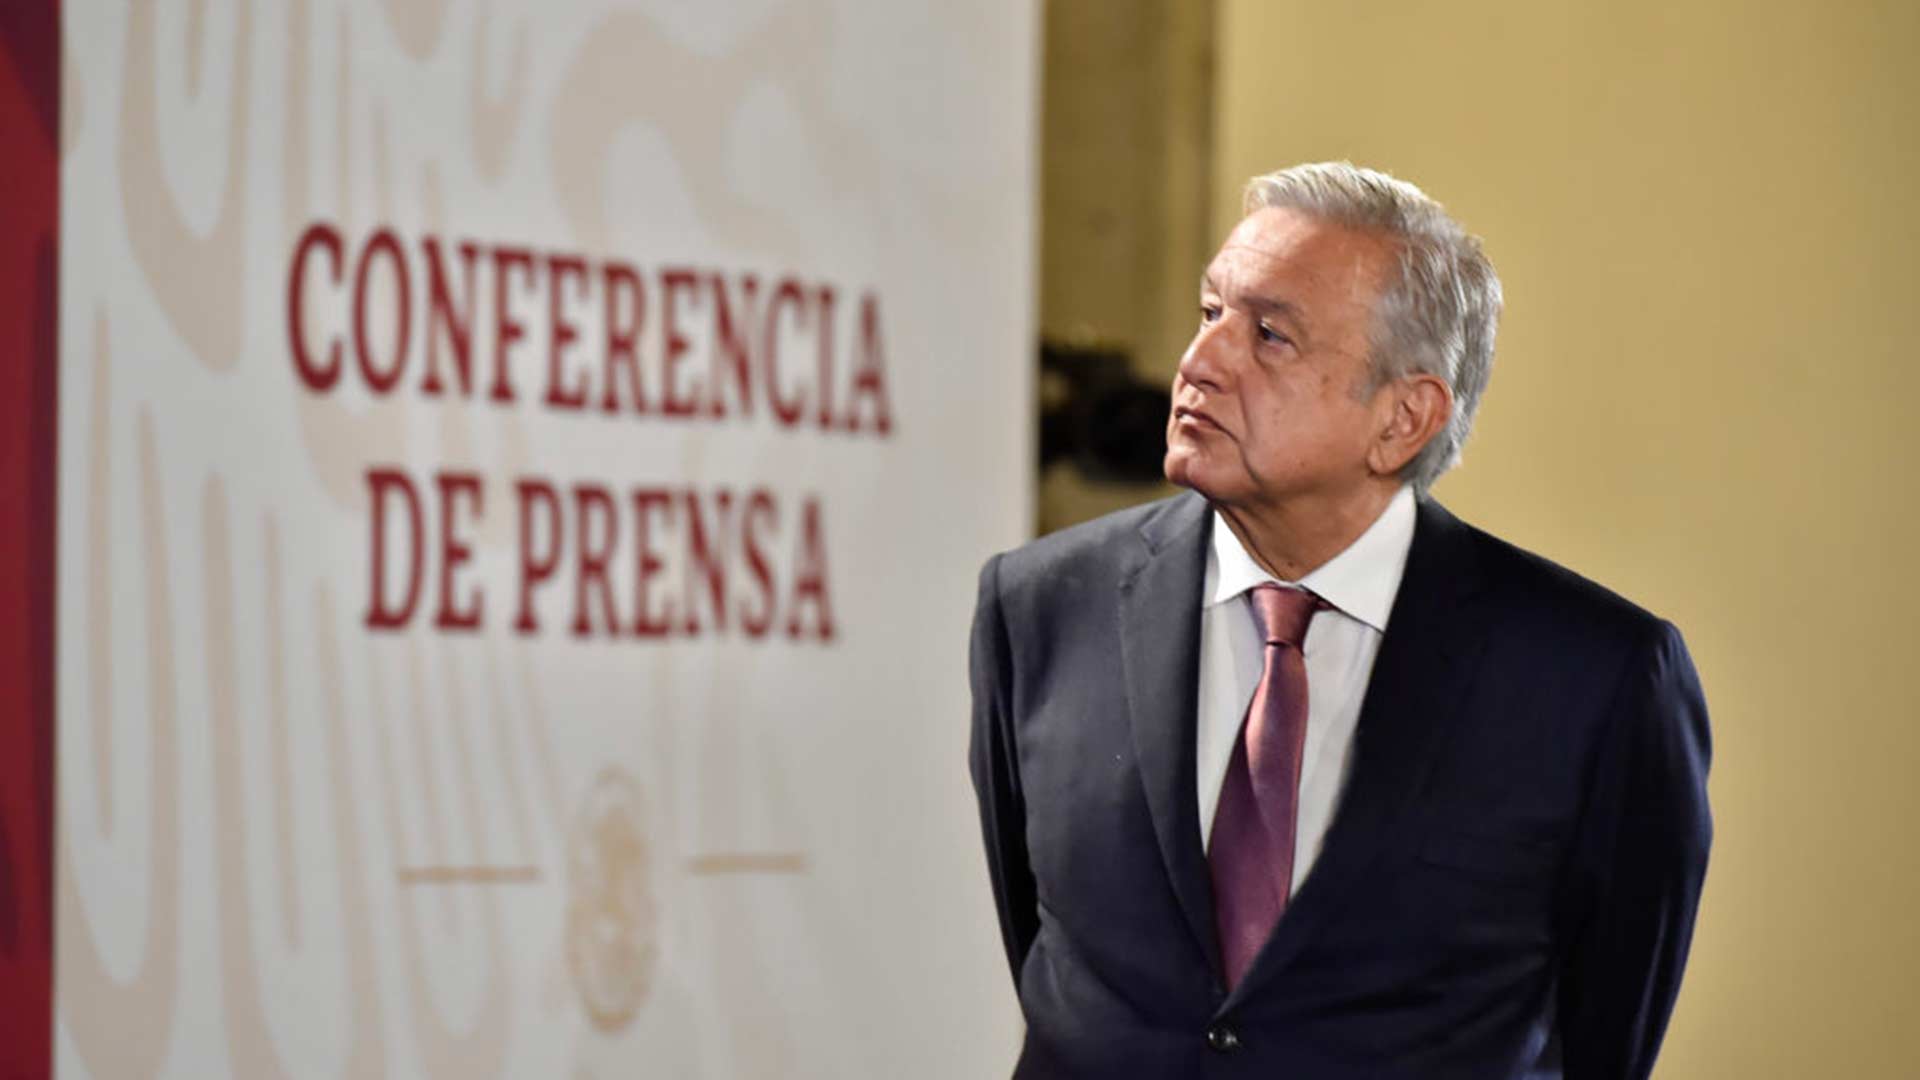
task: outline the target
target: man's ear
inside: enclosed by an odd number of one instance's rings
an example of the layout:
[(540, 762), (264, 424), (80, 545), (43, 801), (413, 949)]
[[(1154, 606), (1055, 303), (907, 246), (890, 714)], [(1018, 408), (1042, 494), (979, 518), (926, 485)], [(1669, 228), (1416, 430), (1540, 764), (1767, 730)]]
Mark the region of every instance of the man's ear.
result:
[(1378, 432), (1368, 451), (1367, 461), (1370, 471), (1382, 476), (1395, 475), (1422, 450), (1450, 422), (1453, 406), (1452, 395), (1446, 383), (1436, 376), (1422, 373), (1399, 378), (1383, 390), (1384, 415)]

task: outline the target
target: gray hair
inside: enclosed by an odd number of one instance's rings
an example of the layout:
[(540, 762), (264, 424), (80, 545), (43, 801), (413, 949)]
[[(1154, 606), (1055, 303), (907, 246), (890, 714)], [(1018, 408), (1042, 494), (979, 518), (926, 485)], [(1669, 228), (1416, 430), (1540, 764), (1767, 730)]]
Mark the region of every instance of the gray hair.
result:
[(1423, 493), (1458, 461), (1489, 377), (1502, 300), (1502, 286), (1479, 241), (1448, 216), (1443, 207), (1411, 183), (1347, 162), (1302, 164), (1250, 179), (1244, 190), (1243, 214), (1270, 206), (1291, 209), (1340, 226), (1384, 234), (1399, 245), (1398, 273), (1385, 283), (1375, 309), (1371, 340), (1371, 392), (1389, 381), (1414, 373), (1427, 373), (1445, 380), (1454, 401), (1450, 422), (1402, 469), (1402, 476)]

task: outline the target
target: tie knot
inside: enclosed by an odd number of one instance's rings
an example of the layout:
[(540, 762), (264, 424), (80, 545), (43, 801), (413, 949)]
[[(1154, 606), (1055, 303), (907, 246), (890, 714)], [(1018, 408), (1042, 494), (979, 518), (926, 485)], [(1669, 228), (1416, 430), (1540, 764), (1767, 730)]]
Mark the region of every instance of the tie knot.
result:
[(1266, 644), (1301, 647), (1310, 621), (1315, 611), (1327, 606), (1317, 595), (1303, 589), (1287, 588), (1269, 583), (1256, 586), (1251, 592), (1255, 618)]

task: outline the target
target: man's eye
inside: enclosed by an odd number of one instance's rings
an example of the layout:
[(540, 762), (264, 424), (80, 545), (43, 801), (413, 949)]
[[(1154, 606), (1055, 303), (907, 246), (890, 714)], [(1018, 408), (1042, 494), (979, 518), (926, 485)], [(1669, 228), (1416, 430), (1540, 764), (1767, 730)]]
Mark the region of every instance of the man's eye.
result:
[(1258, 325), (1257, 332), (1260, 339), (1264, 342), (1278, 344), (1289, 344), (1291, 340), (1282, 333), (1263, 322)]
[(1200, 319), (1203, 324), (1214, 322), (1220, 317), (1220, 309), (1219, 305), (1203, 304), (1200, 307)]

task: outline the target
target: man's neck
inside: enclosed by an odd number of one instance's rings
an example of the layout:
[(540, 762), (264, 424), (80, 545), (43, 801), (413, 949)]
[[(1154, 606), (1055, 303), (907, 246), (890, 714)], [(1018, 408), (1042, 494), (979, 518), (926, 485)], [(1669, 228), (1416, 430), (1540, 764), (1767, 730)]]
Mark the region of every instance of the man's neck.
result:
[(1399, 489), (1399, 481), (1385, 478), (1335, 498), (1301, 498), (1278, 504), (1252, 505), (1213, 504), (1250, 557), (1265, 571), (1281, 581), (1298, 581), (1346, 549), (1378, 519)]

